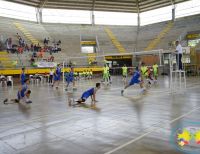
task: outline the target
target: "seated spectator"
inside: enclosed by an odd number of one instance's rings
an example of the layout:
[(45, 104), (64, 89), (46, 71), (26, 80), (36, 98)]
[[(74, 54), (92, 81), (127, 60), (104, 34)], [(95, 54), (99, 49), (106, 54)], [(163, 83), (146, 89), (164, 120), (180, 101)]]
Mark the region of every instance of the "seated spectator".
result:
[(25, 47), (25, 51), (28, 51), (28, 53), (30, 49), (28, 45), (26, 43)]
[(37, 56), (36, 51), (35, 53), (34, 51), (32, 56), (36, 58)]
[(21, 37), (18, 33), (17, 33), (16, 35), (19, 40)]
[(42, 49), (39, 53), (38, 51), (37, 57), (39, 58), (43, 58), (44, 57), (44, 53)]
[(43, 42), (46, 47), (47, 43), (46, 37)]
[(61, 40), (60, 39), (57, 43), (57, 45), (60, 45), (61, 44)]
[(4, 75), (0, 75), (0, 82), (2, 85), (3, 88), (5, 86), (7, 81), (5, 76)]
[(23, 47), (19, 46), (21, 47), (18, 47), (18, 53), (21, 54), (23, 53)]
[(7, 76), (7, 86), (12, 86), (13, 82), (12, 76)]
[(48, 45), (50, 40), (49, 41), (49, 36), (48, 39), (45, 41), (47, 41), (47, 45)]
[(19, 46), (22, 46), (23, 45), (23, 41), (21, 37), (19, 39)]
[(38, 49), (36, 45), (34, 45), (33, 48), (34, 52), (38, 52), (37, 49)]
[(48, 61), (53, 62), (54, 62), (54, 56), (52, 54), (51, 56), (48, 60)]
[(30, 49), (33, 53), (34, 50), (34, 47), (32, 43)]
[(31, 63), (34, 63), (35, 61), (34, 56), (32, 56), (30, 60)]
[(15, 44), (12, 45), (11, 53), (17, 53), (18, 49), (18, 46)]
[(31, 67), (32, 66), (33, 66), (35, 62), (34, 56), (32, 56), (30, 60)]
[(12, 38), (8, 38), (6, 41), (7, 52), (11, 51), (12, 47)]
[(25, 40), (22, 40), (22, 47), (25, 47)]

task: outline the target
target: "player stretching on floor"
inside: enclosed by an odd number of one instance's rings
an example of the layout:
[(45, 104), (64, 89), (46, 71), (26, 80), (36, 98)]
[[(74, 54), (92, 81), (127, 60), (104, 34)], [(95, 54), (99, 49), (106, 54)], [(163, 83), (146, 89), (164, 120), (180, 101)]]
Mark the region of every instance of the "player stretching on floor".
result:
[(82, 94), (81, 98), (76, 101), (79, 105), (80, 104), (86, 101), (89, 96), (91, 96), (92, 103), (93, 101), (94, 103), (97, 102), (96, 99), (96, 93), (99, 88), (100, 90), (100, 83), (96, 83), (96, 87), (94, 87), (86, 91)]
[(131, 86), (135, 84), (140, 84), (140, 88), (142, 89), (142, 94), (145, 90), (145, 89), (143, 85), (143, 81), (141, 79), (140, 81), (141, 75), (140, 71), (138, 67), (136, 67), (135, 71), (131, 79), (127, 85), (125, 86), (123, 90), (121, 90), (121, 93), (122, 97), (125, 90), (126, 89)]
[(8, 98), (5, 99), (3, 103), (6, 104), (21, 103), (29, 104), (33, 102), (29, 100), (31, 92), (32, 91), (28, 89), (29, 79), (25, 79), (24, 82), (24, 83), (18, 91), (17, 94), (17, 99), (13, 99), (9, 100), (12, 102), (10, 103), (7, 102), (9, 101)]

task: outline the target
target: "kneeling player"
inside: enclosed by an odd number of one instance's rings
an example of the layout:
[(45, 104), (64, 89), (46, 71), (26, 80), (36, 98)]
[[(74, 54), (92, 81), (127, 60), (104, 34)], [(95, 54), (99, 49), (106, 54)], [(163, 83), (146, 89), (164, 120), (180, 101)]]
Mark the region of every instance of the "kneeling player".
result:
[(96, 93), (99, 88), (100, 90), (100, 83), (96, 83), (96, 87), (94, 87), (84, 92), (79, 100), (75, 101), (79, 103), (79, 104), (85, 102), (90, 95), (93, 103), (94, 101), (94, 103), (97, 102), (96, 99)]
[(11, 101), (10, 99), (11, 103), (8, 103), (9, 100), (7, 99), (5, 99), (3, 103), (6, 104), (20, 103), (24, 104), (22, 103), (29, 104), (33, 102), (29, 100), (31, 92), (32, 91), (28, 89), (28, 87), (29, 79), (25, 79), (25, 82), (19, 90), (18, 89), (17, 95), (17, 99), (11, 99)]

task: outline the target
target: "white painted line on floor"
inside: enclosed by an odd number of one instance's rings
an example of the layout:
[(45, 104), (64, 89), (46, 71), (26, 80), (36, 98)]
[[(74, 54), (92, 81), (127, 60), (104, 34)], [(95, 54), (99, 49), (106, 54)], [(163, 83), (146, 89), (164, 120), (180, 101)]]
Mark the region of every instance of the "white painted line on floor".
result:
[[(156, 128), (138, 137), (132, 140), (131, 140), (128, 142), (110, 151), (103, 154), (111, 154), (129, 145), (145, 137), (155, 131), (163, 127), (158, 127), (160, 128)], [(197, 107), (190, 111), (176, 118), (169, 122), (169, 124), (171, 124), (180, 119), (190, 114), (195, 111), (199, 110), (200, 108), (200, 106)], [(161, 124), (164, 122), (159, 123)]]

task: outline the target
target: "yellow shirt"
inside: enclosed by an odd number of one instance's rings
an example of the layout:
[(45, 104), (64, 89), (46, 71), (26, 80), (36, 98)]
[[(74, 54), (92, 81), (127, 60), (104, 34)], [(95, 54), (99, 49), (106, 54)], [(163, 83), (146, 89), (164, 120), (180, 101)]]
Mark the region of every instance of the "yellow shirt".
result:
[(159, 65), (155, 64), (154, 63), (153, 68), (154, 73), (157, 73), (158, 71), (158, 66)]
[(125, 66), (123, 67), (122, 68), (122, 73), (123, 75), (127, 75), (127, 69), (129, 69)]
[(142, 66), (141, 69), (143, 75), (147, 76), (148, 74), (148, 70), (147, 66)]

